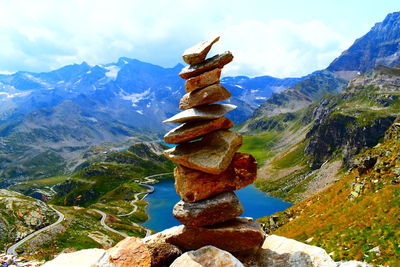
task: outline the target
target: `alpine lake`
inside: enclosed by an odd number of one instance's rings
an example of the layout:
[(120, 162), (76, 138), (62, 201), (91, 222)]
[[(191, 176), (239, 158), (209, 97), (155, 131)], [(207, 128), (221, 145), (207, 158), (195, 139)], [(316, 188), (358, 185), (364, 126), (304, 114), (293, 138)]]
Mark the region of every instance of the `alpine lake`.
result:
[[(175, 204), (180, 201), (180, 197), (176, 192), (174, 186), (174, 178), (165, 178), (159, 180), (159, 183), (153, 185), (155, 189), (154, 193), (148, 195), (145, 200), (150, 204), (147, 207), (147, 214), (149, 215), (149, 219), (141, 225), (158, 232), (174, 226), (180, 225), (180, 222), (175, 219), (172, 215), (172, 210)], [(283, 200), (266, 195), (265, 193), (257, 189), (252, 185), (251, 185), (235, 192), (244, 207), (244, 212), (242, 216), (247, 217), (251, 217), (255, 219), (273, 214), (273, 213), (281, 211), (291, 206), (292, 204), (283, 201)]]

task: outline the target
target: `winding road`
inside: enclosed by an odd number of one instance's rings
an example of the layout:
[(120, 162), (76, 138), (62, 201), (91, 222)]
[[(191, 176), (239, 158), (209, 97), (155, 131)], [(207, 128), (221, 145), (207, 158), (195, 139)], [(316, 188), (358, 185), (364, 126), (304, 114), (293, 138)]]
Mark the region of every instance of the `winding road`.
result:
[(100, 214), (101, 214), (102, 217), (100, 222), (102, 226), (106, 228), (108, 230), (115, 233), (120, 235), (124, 237), (130, 237), (127, 234), (120, 232), (108, 226), (107, 225), (105, 222), (107, 215), (107, 214), (99, 210), (95, 209), (92, 209), (96, 212)]
[[(139, 200), (143, 200), (147, 195), (154, 192), (154, 187), (147, 184), (148, 183), (154, 183), (157, 181), (152, 178), (174, 174), (171, 172), (167, 173), (163, 173), (151, 175), (143, 178), (144, 183), (137, 181), (138, 185), (149, 188), (147, 192), (142, 192), (134, 194), (134, 199), (130, 203), (133, 207), (132, 211), (126, 214), (116, 215), (119, 216), (127, 216), (132, 214), (137, 211), (138, 207), (134, 203)], [(54, 223), (36, 231), (32, 233), (20, 240), (16, 243), (7, 249), (6, 253), (8, 254), (17, 255), (16, 250), (19, 247), (24, 243), (30, 239), (43, 232), (54, 227), (62, 222), (65, 218), (64, 214), (57, 210), (52, 206), (48, 206), (55, 211), (59, 217), (57, 221)], [(100, 221), (101, 225), (109, 231), (113, 232), (120, 235), (124, 237), (129, 237), (128, 235), (122, 232), (116, 230), (108, 226), (105, 222), (107, 214), (97, 209), (92, 209), (96, 212), (99, 213), (102, 217)], [(145, 228), (146, 232), (146, 237), (151, 235), (151, 230)], [(142, 198), (139, 199), (139, 195), (144, 194)], [(140, 225), (134, 222), (134, 225), (140, 227)]]
[(7, 249), (7, 254), (17, 255), (16, 250), (17, 248), (30, 239), (39, 234), (45, 231), (54, 227), (59, 224), (64, 220), (65, 216), (60, 212), (53, 207), (49, 205), (49, 207), (55, 211), (59, 217), (57, 221), (54, 223), (36, 231), (28, 235), (24, 238), (19, 241)]

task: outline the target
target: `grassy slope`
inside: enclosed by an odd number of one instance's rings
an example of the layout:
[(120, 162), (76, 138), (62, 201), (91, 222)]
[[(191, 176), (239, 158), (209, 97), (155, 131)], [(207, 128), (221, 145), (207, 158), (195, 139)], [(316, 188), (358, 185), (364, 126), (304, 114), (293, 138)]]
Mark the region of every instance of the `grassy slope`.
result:
[[(400, 215), (400, 160), (400, 135), (399, 125), (397, 131), (382, 144), (359, 155), (360, 162), (371, 157), (379, 160), (373, 167), (362, 173), (360, 168), (355, 168), (344, 175), (342, 179), (327, 189), (274, 216), (261, 219), (273, 233), (306, 242), (308, 240), (310, 244), (319, 246), (330, 252), (334, 252), (334, 260), (349, 260), (353, 259), (365, 261), (377, 264), (396, 266), (400, 263), (400, 223), (398, 219)], [(369, 251), (375, 247), (379, 247), (380, 253)], [(276, 230), (273, 229), (284, 224)]]
[[(87, 207), (100, 201), (102, 203), (113, 200), (119, 195), (117, 198), (124, 200), (130, 200), (135, 192), (140, 192), (144, 190), (133, 181), (139, 180), (148, 175), (172, 171), (173, 165), (170, 161), (166, 160), (162, 155), (158, 155), (147, 150), (139, 144), (125, 151), (115, 152), (108, 155), (104, 161), (91, 163), (86, 167), (76, 173), (58, 189), (60, 192), (51, 202), (58, 205), (77, 205)], [(114, 194), (109, 193), (114, 191)]]
[(283, 114), (267, 118), (259, 118), (249, 121), (247, 127), (248, 130), (244, 136), (244, 140), (243, 145), (239, 151), (254, 155), (258, 162), (259, 166), (258, 177), (255, 186), (273, 196), (282, 198), (287, 201), (296, 202), (299, 189), (296, 186), (310, 170), (307, 166), (304, 156), (304, 149), (305, 145), (304, 141), (305, 135), (311, 125), (303, 119), (307, 114), (307, 108), (294, 113)]
[(108, 226), (132, 236), (143, 237), (146, 233), (144, 228), (136, 224), (148, 220), (145, 210), (147, 203), (143, 201), (136, 201), (138, 208), (136, 212), (129, 216), (120, 217), (116, 215), (129, 213), (133, 208), (130, 202), (133, 198), (135, 193), (146, 191), (146, 189), (137, 184), (134, 180), (140, 180), (145, 176), (157, 173), (170, 172), (174, 165), (162, 156), (154, 152), (151, 147), (138, 143), (127, 150), (106, 154), (100, 161), (92, 160), (86, 164), (69, 179), (57, 177), (26, 182), (26, 185), (33, 184), (39, 184), (44, 187), (52, 185), (56, 182), (65, 181), (55, 188), (59, 193), (51, 202), (60, 206), (56, 207), (67, 216), (61, 225), (49, 233), (38, 236), (27, 243), (21, 248), (21, 252), (27, 254), (36, 259), (48, 259), (65, 250), (70, 251), (89, 248), (109, 247), (116, 244), (122, 237), (106, 230), (100, 224), (100, 215), (91, 209), (99, 209), (108, 214), (106, 222)]

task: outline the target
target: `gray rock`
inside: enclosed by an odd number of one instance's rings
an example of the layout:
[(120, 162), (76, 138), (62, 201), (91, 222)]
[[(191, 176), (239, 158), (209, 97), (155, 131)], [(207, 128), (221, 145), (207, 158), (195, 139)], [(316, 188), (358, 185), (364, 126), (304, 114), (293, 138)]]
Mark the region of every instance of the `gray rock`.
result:
[(189, 168), (212, 174), (219, 174), (227, 169), (235, 153), (240, 147), (242, 143), (242, 136), (236, 133), (226, 130), (219, 130), (206, 135), (200, 141), (185, 143), (164, 151), (164, 155), (170, 160)]
[(163, 121), (165, 123), (182, 123), (207, 120), (216, 119), (223, 116), (227, 113), (237, 108), (235, 105), (227, 104), (213, 104), (211, 105), (204, 106), (188, 109), (179, 113), (168, 119)]
[(181, 200), (175, 205), (173, 209), (173, 213), (174, 217), (180, 221), (184, 225), (197, 227), (211, 225), (218, 223), (224, 222), (235, 218), (243, 213), (243, 208), (240, 202), (235, 193), (231, 192), (226, 192), (207, 199), (192, 203)]

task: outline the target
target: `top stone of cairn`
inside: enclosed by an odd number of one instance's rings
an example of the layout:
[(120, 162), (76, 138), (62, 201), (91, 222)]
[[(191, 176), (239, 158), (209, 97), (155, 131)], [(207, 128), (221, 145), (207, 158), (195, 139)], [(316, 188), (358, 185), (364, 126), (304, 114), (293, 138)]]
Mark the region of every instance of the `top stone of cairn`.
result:
[(188, 64), (193, 65), (198, 64), (204, 61), (213, 44), (217, 42), (220, 38), (219, 36), (214, 38), (200, 43), (192, 47), (185, 50), (182, 56), (184, 61)]

